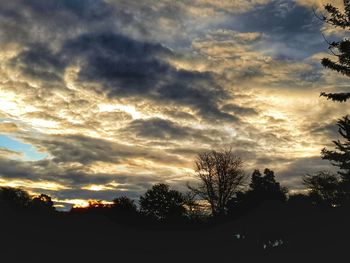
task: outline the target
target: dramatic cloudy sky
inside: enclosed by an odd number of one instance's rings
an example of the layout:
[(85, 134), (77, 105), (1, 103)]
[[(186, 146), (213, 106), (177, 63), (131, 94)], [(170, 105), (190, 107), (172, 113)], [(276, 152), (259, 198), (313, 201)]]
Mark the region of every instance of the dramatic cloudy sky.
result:
[(197, 153), (206, 150), (230, 147), (245, 160), (247, 175), (255, 168), (262, 169), (268, 167), (275, 170), (278, 180), (291, 189), (300, 189), (301, 176), (308, 172), (330, 168), (328, 164), (320, 159), (320, 150), (338, 136), (334, 124), (338, 117), (346, 114), (346, 106), (333, 103), (319, 97), (320, 92), (347, 89), (348, 80), (321, 67), (320, 58), (327, 56), (327, 46), (321, 34), (331, 41), (342, 33), (322, 24), (313, 14), (312, 7), (316, 10), (329, 1), (303, 0), (32, 0), (13, 0), (0, 2), (0, 184), (23, 187), (32, 193), (47, 193), (62, 204), (77, 203), (90, 198), (109, 200), (119, 195), (126, 195), (135, 198), (153, 184), (164, 181), (180, 190), (185, 189), (186, 181), (192, 182), (193, 160)]

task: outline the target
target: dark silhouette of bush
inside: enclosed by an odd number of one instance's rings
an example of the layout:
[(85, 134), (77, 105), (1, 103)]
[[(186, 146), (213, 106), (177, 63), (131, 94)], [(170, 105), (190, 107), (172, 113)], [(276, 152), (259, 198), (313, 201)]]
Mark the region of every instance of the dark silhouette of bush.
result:
[(29, 194), (25, 191), (19, 188), (5, 187), (0, 187), (0, 205), (4, 208), (29, 209), (31, 205), (32, 200)]
[(116, 211), (124, 213), (136, 213), (137, 211), (137, 207), (134, 201), (129, 198), (125, 196), (121, 196), (121, 197), (116, 198), (113, 200), (113, 204), (112, 207), (114, 211)]
[(34, 197), (31, 202), (31, 208), (38, 211), (47, 212), (51, 212), (55, 211), (54, 204), (50, 196), (44, 194), (40, 194), (40, 195)]
[(184, 199), (183, 195), (179, 192), (175, 190), (170, 190), (169, 186), (165, 184), (156, 184), (150, 189), (142, 196), (141, 196), (139, 201), (140, 205), (140, 212), (145, 215), (158, 220), (165, 220), (176, 219), (180, 218), (185, 214)]
[(343, 198), (343, 194), (340, 188), (340, 180), (338, 176), (325, 171), (321, 171), (314, 174), (309, 174), (303, 177), (303, 183), (309, 191), (309, 196), (313, 203), (319, 206), (330, 207), (337, 206), (341, 204)]

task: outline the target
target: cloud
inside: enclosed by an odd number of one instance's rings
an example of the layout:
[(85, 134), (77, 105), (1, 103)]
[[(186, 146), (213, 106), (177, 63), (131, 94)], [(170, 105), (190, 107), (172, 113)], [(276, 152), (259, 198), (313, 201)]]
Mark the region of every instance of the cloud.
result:
[(99, 162), (114, 164), (127, 163), (129, 159), (140, 158), (155, 162), (166, 162), (174, 164), (179, 161), (175, 156), (169, 155), (163, 152), (162, 156), (158, 156), (159, 153), (153, 150), (149, 150), (143, 147), (140, 147), (136, 145), (127, 145), (112, 141), (107, 140), (100, 138), (94, 138), (81, 135), (50, 135), (47, 139), (29, 138), (23, 138), (25, 141), (34, 145), (39, 149), (50, 154), (51, 158), (50, 162), (52, 162), (58, 165), (70, 164), (89, 165)]
[(316, 21), (307, 1), (257, 0), (253, 1), (171, 0), (66, 0), (60, 1), (15, 0), (0, 3), (0, 42), (2, 46), (0, 53), (0, 133), (15, 133), (16, 139), (33, 146), (38, 152), (48, 154), (40, 160), (26, 161), (19, 153), (0, 148), (0, 184), (22, 185), (32, 192), (45, 192), (55, 197), (58, 201), (93, 198), (108, 200), (124, 193), (135, 198), (156, 182), (165, 182), (183, 190), (186, 181), (192, 180), (193, 161), (197, 152), (230, 147), (245, 160), (247, 173), (256, 168), (272, 168), (290, 188), (299, 187), (301, 172), (328, 167), (326, 163), (319, 163), (318, 156), (323, 146), (330, 145), (336, 134), (333, 124), (338, 117), (344, 114), (344, 106), (328, 102), (318, 97), (321, 90), (337, 90), (347, 85), (348, 80), (328, 71), (323, 70), (319, 63), (327, 48), (321, 36), (322, 25)]
[(0, 133), (11, 133), (19, 131), (19, 129), (17, 125), (15, 123), (11, 122), (1, 122), (0, 125)]
[(328, 161), (322, 159), (318, 157), (310, 157), (308, 158), (301, 158), (294, 161), (288, 166), (284, 169), (279, 172), (281, 175), (280, 179), (282, 183), (290, 187), (297, 189), (303, 189), (302, 182), (302, 177), (307, 174), (311, 174), (320, 171), (331, 171), (335, 172), (334, 167), (330, 166)]
[(170, 121), (168, 121), (161, 119), (151, 119), (149, 120), (136, 120), (131, 123), (125, 130), (129, 130), (137, 136), (148, 138), (152, 138), (157, 139), (164, 140), (185, 139), (190, 136), (190, 129), (183, 128)]
[[(315, 7), (320, 8), (327, 4), (331, 3), (330, 2), (329, 0), (297, 0), (297, 2), (298, 4), (307, 6), (311, 7)], [(343, 6), (344, 1), (342, 0), (333, 0), (332, 3), (332, 5), (339, 7)]]
[(239, 116), (250, 115), (258, 115), (258, 111), (256, 109), (252, 108), (239, 106), (234, 104), (227, 104), (222, 107), (222, 110), (229, 112), (233, 112), (234, 114)]
[(7, 158), (17, 158), (22, 157), (22, 153), (5, 148), (1, 147), (0, 148), (0, 157)]
[(71, 58), (76, 57), (81, 65), (79, 76), (79, 80), (86, 82), (94, 82), (100, 84), (110, 97), (117, 96), (143, 96), (147, 98), (169, 100), (179, 103), (192, 104), (200, 106), (204, 104), (212, 103), (210, 98), (224, 96), (223, 92), (212, 82), (209, 74), (174, 69), (158, 57), (172, 54), (170, 50), (158, 44), (154, 44), (136, 41), (123, 36), (110, 33), (96, 35), (84, 35), (64, 45), (63, 52)]
[(62, 78), (66, 64), (61, 57), (57, 54), (52, 53), (50, 49), (46, 46), (42, 44), (33, 44), (29, 47), (28, 47), (10, 62), (14, 67), (18, 67), (23, 74), (31, 78), (37, 78), (43, 81), (52, 82), (60, 81)]
[(130, 123), (124, 130), (126, 132), (130, 132), (136, 136), (142, 138), (147, 139), (178, 142), (184, 143), (184, 141), (188, 141), (194, 143), (207, 142), (211, 142), (215, 141), (211, 138), (211, 135), (218, 136), (223, 135), (213, 129), (205, 132), (201, 129), (196, 129), (191, 127), (180, 125), (169, 120), (162, 119), (158, 118), (153, 118), (151, 119), (139, 120), (135, 120)]
[(58, 85), (64, 85), (64, 74), (68, 66), (79, 66), (77, 84), (83, 85), (87, 88), (92, 86), (93, 91), (106, 93), (107, 97), (141, 97), (145, 99), (188, 105), (197, 109), (199, 113), (213, 118), (234, 119), (234, 117), (220, 111), (217, 106), (217, 101), (228, 96), (213, 80), (210, 74), (186, 70), (177, 70), (160, 58), (164, 56), (174, 56), (175, 54), (167, 48), (161, 45), (138, 41), (112, 32), (93, 34), (84, 34), (65, 42), (59, 52), (54, 53), (40, 44), (33, 44), (24, 51), (20, 52), (16, 57), (11, 59), (11, 65), (25, 75), (32, 79), (38, 79), (42, 82), (49, 82), (52, 86), (56, 81)]

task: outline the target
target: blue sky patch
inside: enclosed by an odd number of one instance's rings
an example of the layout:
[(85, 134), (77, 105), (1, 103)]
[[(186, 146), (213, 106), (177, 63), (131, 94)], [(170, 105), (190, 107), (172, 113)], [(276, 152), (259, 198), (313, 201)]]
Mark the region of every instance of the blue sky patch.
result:
[(23, 158), (24, 160), (33, 161), (39, 160), (43, 159), (47, 157), (47, 154), (45, 153), (38, 152), (36, 148), (32, 145), (30, 144), (26, 144), (9, 136), (4, 135), (0, 135), (0, 147), (6, 148), (10, 150), (18, 152), (23, 153), (24, 157)]

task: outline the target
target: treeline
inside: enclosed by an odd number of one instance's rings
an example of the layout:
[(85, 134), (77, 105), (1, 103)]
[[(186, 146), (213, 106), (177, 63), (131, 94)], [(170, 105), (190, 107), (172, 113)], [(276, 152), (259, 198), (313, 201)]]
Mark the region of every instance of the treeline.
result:
[[(304, 194), (288, 194), (288, 189), (276, 181), (274, 171), (266, 168), (262, 173), (258, 170), (254, 171), (250, 177), (248, 186), (247, 181), (241, 168), (242, 164), (241, 160), (230, 151), (217, 152), (213, 151), (198, 155), (197, 164), (205, 159), (210, 166), (200, 167), (196, 170), (198, 178), (202, 178), (197, 186), (188, 186), (189, 191), (184, 193), (171, 189), (169, 185), (160, 183), (155, 185), (140, 196), (138, 202), (125, 196), (118, 197), (109, 203), (92, 199), (87, 207), (73, 207), (69, 212), (58, 212), (68, 214), (95, 214), (107, 216), (118, 222), (132, 224), (162, 223), (166, 224), (179, 223), (203, 224), (215, 221), (236, 219), (265, 205), (271, 205), (277, 210), (284, 206), (284, 211), (291, 209), (295, 212), (296, 207), (301, 212), (307, 209), (321, 209), (329, 211), (346, 206), (348, 198), (337, 175), (326, 172), (321, 172), (311, 175), (306, 175), (303, 179), (304, 184), (309, 190)], [(50, 196), (43, 194), (36, 196), (32, 196), (22, 189), (7, 187), (0, 187), (0, 211), (24, 211), (46, 213), (58, 213)], [(207, 159), (216, 157), (216, 161)], [(211, 172), (204, 173), (205, 168)]]
[[(248, 255), (258, 258), (262, 256), (294, 263), (300, 253), (311, 259), (323, 259), (321, 251), (337, 251), (337, 254), (327, 252), (332, 258), (347, 253), (348, 249), (350, 210), (341, 180), (335, 175), (324, 172), (304, 176), (303, 180), (309, 191), (302, 194), (292, 194), (276, 180), (274, 172), (267, 168), (263, 172), (256, 170), (245, 180), (230, 180), (225, 177), (229, 174), (233, 178), (242, 176), (238, 157), (229, 152), (209, 152), (206, 156), (225, 156), (236, 163), (235, 169), (228, 165), (212, 169), (211, 179), (207, 183), (209, 193), (200, 195), (200, 190), (204, 190), (202, 180), (196, 186), (190, 185), (187, 192), (182, 193), (165, 184), (155, 184), (135, 201), (125, 196), (119, 196), (109, 203), (96, 200), (90, 201), (88, 207), (74, 207), (68, 212), (57, 212), (50, 197), (46, 195), (30, 196), (26, 191), (16, 188), (0, 187), (0, 222), (7, 228), (2, 231), (4, 246), (8, 249), (26, 251), (37, 256), (36, 244), (49, 247), (53, 244), (63, 250), (68, 250), (74, 257), (76, 248), (83, 249), (89, 248), (99, 252), (93, 256), (102, 255), (106, 257), (131, 257), (128, 251), (133, 250), (133, 255), (150, 257), (150, 251), (156, 255), (167, 256), (171, 253), (178, 253), (177, 247), (181, 247), (181, 254), (207, 260), (207, 256), (216, 256), (221, 259), (244, 258)], [(228, 181), (235, 182), (235, 188), (224, 187)], [(228, 173), (222, 173), (222, 167), (231, 167)], [(227, 193), (232, 195), (222, 208)], [(209, 173), (204, 173), (201, 168), (201, 175), (208, 179)], [(137, 240), (144, 240), (136, 245), (131, 245)], [(167, 250), (162, 250), (167, 244), (171, 244)], [(229, 162), (224, 157), (219, 160)], [(40, 253), (50, 253), (43, 249)], [(315, 256), (312, 251), (319, 251)], [(37, 243), (32, 243), (33, 238)]]

